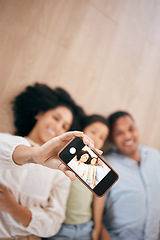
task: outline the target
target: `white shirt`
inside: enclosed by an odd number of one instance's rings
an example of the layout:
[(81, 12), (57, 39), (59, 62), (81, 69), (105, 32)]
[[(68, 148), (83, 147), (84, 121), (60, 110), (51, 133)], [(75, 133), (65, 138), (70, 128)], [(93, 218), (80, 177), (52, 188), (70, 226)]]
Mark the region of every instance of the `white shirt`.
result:
[(21, 144), (25, 145), (30, 146), (30, 143), (24, 138), (7, 134), (0, 133), (0, 184), (10, 189), (13, 194), (18, 202), (23, 206), (27, 207), (31, 211), (32, 215), (32, 219), (28, 226), (29, 227), (25, 227), (13, 218), (8, 213), (0, 211), (0, 238), (2, 238), (20, 235), (29, 235), (31, 234), (42, 237), (47, 237), (55, 235), (58, 232), (65, 217), (66, 203), (68, 196), (69, 191), (70, 181), (63, 173), (58, 170), (50, 169), (46, 167), (36, 164), (26, 164), (22, 166), (17, 165), (13, 162), (12, 155), (14, 150), (17, 146)]
[(110, 168), (103, 163), (102, 162), (102, 166), (98, 165), (96, 167), (96, 179), (98, 183), (110, 172)]
[(68, 164), (68, 166), (74, 170), (84, 181), (86, 181), (88, 172), (88, 168), (87, 164), (81, 162), (74, 159), (72, 159)]

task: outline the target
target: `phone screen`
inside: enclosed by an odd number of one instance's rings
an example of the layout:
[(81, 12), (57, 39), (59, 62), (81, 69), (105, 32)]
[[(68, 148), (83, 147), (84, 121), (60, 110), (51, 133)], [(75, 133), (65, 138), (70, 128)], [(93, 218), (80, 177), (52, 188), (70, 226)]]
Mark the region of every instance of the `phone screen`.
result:
[(86, 184), (90, 186), (93, 189), (111, 170), (87, 145), (85, 145), (77, 155), (67, 164), (73, 171), (77, 173), (77, 174), (82, 180), (86, 182)]
[(92, 191), (99, 196), (102, 196), (118, 179), (118, 174), (99, 156), (91, 149), (86, 145), (83, 143), (82, 139), (77, 137), (68, 144), (59, 154), (60, 159), (71, 169), (75, 172), (75, 173), (86, 185)]

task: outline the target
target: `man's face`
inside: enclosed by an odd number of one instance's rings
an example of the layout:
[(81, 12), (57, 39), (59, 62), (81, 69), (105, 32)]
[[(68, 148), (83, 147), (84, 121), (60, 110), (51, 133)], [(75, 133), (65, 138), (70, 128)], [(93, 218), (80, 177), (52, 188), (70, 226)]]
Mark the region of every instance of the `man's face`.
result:
[(126, 156), (130, 156), (134, 154), (137, 151), (138, 147), (138, 131), (136, 126), (133, 120), (128, 116), (122, 116), (114, 122), (113, 126), (112, 135), (112, 140), (114, 144), (122, 154)]
[(88, 136), (94, 141), (95, 147), (101, 149), (103, 146), (105, 141), (108, 136), (109, 132), (109, 129), (106, 124), (105, 124), (101, 122), (94, 122), (90, 124), (83, 129), (83, 132)]

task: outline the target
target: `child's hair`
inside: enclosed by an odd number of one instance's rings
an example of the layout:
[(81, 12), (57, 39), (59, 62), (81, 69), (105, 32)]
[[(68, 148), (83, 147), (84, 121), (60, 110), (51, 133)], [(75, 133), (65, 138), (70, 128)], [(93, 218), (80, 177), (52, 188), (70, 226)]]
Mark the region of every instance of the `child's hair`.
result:
[(88, 116), (86, 115), (82, 116), (81, 122), (81, 126), (82, 130), (89, 125), (95, 122), (100, 122), (104, 123), (107, 127), (109, 127), (108, 123), (107, 118), (106, 118), (102, 116), (97, 114), (92, 114), (94, 115), (88, 115)]
[[(107, 118), (106, 118), (101, 115), (95, 114), (91, 114), (93, 115), (86, 115), (82, 116), (80, 125), (81, 127), (82, 132), (86, 127), (95, 122), (100, 122), (104, 124), (109, 128), (109, 126)], [(108, 150), (108, 136), (104, 143), (104, 147), (103, 145), (102, 149), (105, 154)]]
[(16, 128), (16, 130), (15, 134), (22, 136), (27, 136), (34, 126), (36, 122), (36, 115), (41, 112), (45, 112), (48, 110), (53, 109), (59, 106), (65, 106), (69, 109), (70, 109), (73, 115), (73, 121), (70, 130), (79, 130), (79, 120), (83, 115), (84, 117), (84, 112), (82, 108), (76, 104), (74, 100), (71, 97), (69, 93), (68, 93), (63, 89), (58, 87), (58, 88), (53, 89), (44, 84), (42, 84), (36, 83), (35, 85), (26, 87), (26, 89), (21, 93), (17, 96), (15, 98), (12, 103), (12, 107), (14, 115), (14, 124)]

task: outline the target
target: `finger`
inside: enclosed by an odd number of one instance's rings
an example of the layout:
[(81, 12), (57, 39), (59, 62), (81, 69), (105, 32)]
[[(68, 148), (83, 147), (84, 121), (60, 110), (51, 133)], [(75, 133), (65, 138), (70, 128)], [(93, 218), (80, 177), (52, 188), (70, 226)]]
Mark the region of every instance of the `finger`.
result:
[(66, 133), (65, 133), (60, 136), (59, 136), (62, 141), (70, 140), (71, 139), (75, 137), (83, 137), (83, 132), (77, 131), (71, 131)]
[(74, 181), (75, 179), (75, 174), (66, 166), (62, 163), (61, 162), (57, 169), (62, 171), (62, 173), (63, 171), (65, 175), (70, 178), (71, 181)]
[(64, 172), (66, 176), (70, 178), (71, 181), (74, 181), (76, 177), (74, 173), (70, 170), (67, 170)]
[(94, 141), (86, 135), (84, 133), (83, 138), (83, 142), (91, 148), (94, 148)]
[(72, 132), (68, 132), (66, 133), (61, 135), (60, 138), (62, 141), (70, 140), (71, 139), (75, 137), (79, 137), (82, 138), (83, 142), (91, 148), (94, 148), (94, 141), (82, 132), (78, 131), (70, 131)]
[(98, 154), (101, 155), (103, 154), (103, 151), (96, 148), (97, 149), (95, 149)]

